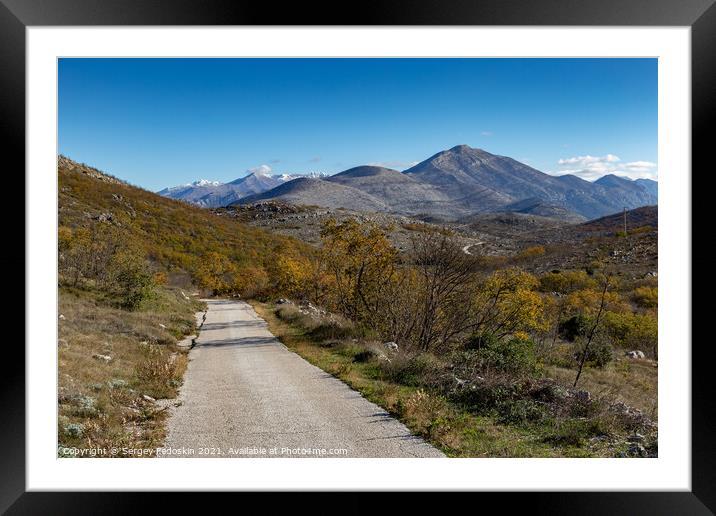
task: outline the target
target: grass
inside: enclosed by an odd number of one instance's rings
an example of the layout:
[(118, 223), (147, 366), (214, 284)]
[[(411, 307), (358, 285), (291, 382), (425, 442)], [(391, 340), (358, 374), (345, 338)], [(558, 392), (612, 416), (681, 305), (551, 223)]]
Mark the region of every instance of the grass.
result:
[[(579, 388), (587, 390), (598, 396), (621, 400), (628, 405), (638, 409), (655, 421), (658, 419), (657, 409), (658, 369), (651, 360), (632, 360), (620, 357), (618, 360), (607, 365), (604, 369), (586, 368), (580, 377)], [(556, 366), (546, 366), (545, 373), (561, 383), (568, 384), (574, 381), (575, 370)]]
[(294, 307), (277, 309), (273, 304), (250, 301), (257, 313), (268, 322), (269, 328), (287, 347), (318, 367), (340, 379), (367, 399), (381, 406), (405, 424), (415, 434), (424, 438), (451, 457), (575, 457), (610, 456), (612, 452), (606, 441), (588, 441), (589, 437), (602, 431), (598, 428), (565, 427), (564, 422), (551, 419), (535, 424), (503, 424), (493, 414), (480, 414), (461, 404), (447, 398), (438, 391), (416, 385), (406, 380), (404, 371), (397, 375), (398, 381), (381, 366), (381, 355), (383, 351), (377, 343), (364, 342), (357, 337), (344, 336), (340, 339), (316, 338), (313, 329), (317, 323), (307, 323)]
[(175, 345), (182, 336), (192, 333), (195, 328), (195, 314), (204, 304), (194, 299), (186, 299), (178, 289), (158, 288), (155, 297), (139, 310), (130, 312), (116, 308), (100, 292), (75, 290), (61, 287), (59, 291), (59, 329), (58, 352), (59, 378), (58, 405), (58, 452), (62, 457), (64, 447), (118, 449), (116, 456), (129, 456), (131, 449), (146, 449), (149, 456), (163, 442), (165, 413), (161, 405), (151, 399), (167, 399), (176, 397), (187, 362), (186, 352)]

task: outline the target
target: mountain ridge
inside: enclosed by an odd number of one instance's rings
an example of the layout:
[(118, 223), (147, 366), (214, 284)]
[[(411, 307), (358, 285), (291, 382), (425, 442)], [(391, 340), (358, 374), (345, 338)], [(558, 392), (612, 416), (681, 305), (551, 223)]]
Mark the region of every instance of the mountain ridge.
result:
[[(647, 179), (633, 180), (612, 174), (608, 174), (593, 182), (568, 174), (557, 176), (547, 174), (507, 156), (492, 154), (485, 150), (462, 144), (436, 153), (425, 160), (403, 171), (372, 165), (357, 166), (330, 176), (311, 178), (304, 176), (252, 174), (225, 184), (196, 187), (190, 191), (179, 190), (170, 192), (166, 189), (157, 193), (208, 207), (216, 207), (267, 200), (287, 201), (296, 204), (313, 204), (326, 207), (380, 211), (415, 216), (431, 216), (451, 220), (479, 213), (489, 213), (527, 209), (534, 214), (556, 214), (565, 220), (594, 219), (623, 209), (656, 204), (658, 195), (658, 182)], [(298, 184), (284, 187), (299, 180)], [(318, 179), (306, 182), (302, 179)]]

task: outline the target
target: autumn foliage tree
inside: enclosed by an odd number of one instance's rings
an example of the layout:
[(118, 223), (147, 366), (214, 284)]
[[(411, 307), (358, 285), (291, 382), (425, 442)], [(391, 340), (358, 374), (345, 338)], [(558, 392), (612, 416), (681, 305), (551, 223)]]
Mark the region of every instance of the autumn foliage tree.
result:
[(371, 324), (382, 317), (388, 299), (389, 287), (396, 272), (397, 260), (397, 250), (392, 246), (381, 228), (372, 223), (362, 224), (352, 219), (344, 222), (338, 222), (331, 219), (324, 224), (321, 235), (323, 245), (321, 254), (322, 268), (331, 277), (333, 292), (328, 301), (340, 312), (347, 317), (359, 323)]
[(211, 251), (202, 256), (194, 272), (194, 277), (198, 285), (202, 288), (210, 291), (215, 295), (219, 295), (226, 294), (232, 291), (236, 280), (237, 266), (226, 256), (217, 252)]

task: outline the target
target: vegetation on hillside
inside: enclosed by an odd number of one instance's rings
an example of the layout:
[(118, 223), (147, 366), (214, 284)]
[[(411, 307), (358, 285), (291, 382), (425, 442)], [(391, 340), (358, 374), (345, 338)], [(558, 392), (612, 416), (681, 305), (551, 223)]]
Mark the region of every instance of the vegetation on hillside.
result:
[[(657, 289), (655, 277), (628, 281), (605, 268), (557, 271), (534, 276), (517, 266), (542, 253), (536, 248), (503, 268), (485, 267), (484, 258), (468, 255), (445, 232), (422, 232), (414, 235), (412, 250), (399, 254), (378, 225), (350, 220), (339, 223), (330, 220), (324, 225), (322, 249), (313, 256), (290, 262), (290, 282), (284, 283), (284, 290), (297, 304), (283, 304), (275, 311), (279, 319), (298, 326), (304, 337), (318, 345), (323, 359), (352, 358), (336, 371), (341, 378), (353, 378), (347, 371), (359, 368), (361, 381), (420, 389), (424, 398), (441, 400), (435, 406), (452, 407), (457, 417), (469, 414), (514, 427), (558, 450), (556, 454), (575, 454), (575, 447), (590, 455), (637, 455), (656, 454), (656, 372), (653, 367), (633, 369), (642, 373), (642, 394), (630, 396), (639, 408), (623, 403), (624, 398), (602, 389), (594, 393), (582, 389), (583, 384), (598, 385), (613, 375), (614, 384), (629, 367), (624, 354), (629, 350), (653, 364), (657, 356)], [(461, 456), (471, 445), (452, 446), (437, 440), (447, 452)], [(402, 405), (391, 409), (406, 420)], [(435, 435), (419, 430), (430, 439)], [(635, 442), (627, 447), (629, 435)]]
[(534, 244), (511, 256), (482, 256), (466, 253), (451, 232), (421, 225), (411, 233), (411, 245), (405, 250), (397, 248), (378, 224), (351, 219), (327, 219), (322, 226), (320, 248), (311, 247), (295, 239), (250, 228), (239, 221), (138, 189), (89, 167), (60, 158), (59, 175), (60, 402), (59, 440), (60, 446), (150, 448), (162, 442), (163, 406), (156, 399), (172, 399), (177, 393), (187, 359), (177, 341), (195, 330), (194, 313), (202, 307), (198, 295), (240, 296), (265, 301), (286, 297), (294, 301), (276, 305), (257, 305), (276, 333), (310, 360), (359, 389), (453, 456), (642, 456), (656, 454), (656, 385), (658, 285), (655, 277), (620, 276), (610, 264), (596, 256), (577, 267), (540, 272), (531, 265), (554, 255), (552, 248)]
[(276, 271), (272, 257), (278, 251), (284, 256), (302, 257), (309, 248), (293, 239), (274, 236), (179, 202), (163, 198), (120, 181), (97, 170), (61, 157), (59, 163), (59, 226), (58, 230), (59, 328), (58, 456), (77, 456), (76, 450), (104, 450), (104, 456), (151, 456), (163, 440), (167, 402), (176, 397), (187, 361), (186, 348), (178, 346), (183, 337), (196, 332), (195, 313), (205, 305), (197, 299), (201, 293), (249, 296), (270, 291), (277, 280), (269, 277), (269, 271)]

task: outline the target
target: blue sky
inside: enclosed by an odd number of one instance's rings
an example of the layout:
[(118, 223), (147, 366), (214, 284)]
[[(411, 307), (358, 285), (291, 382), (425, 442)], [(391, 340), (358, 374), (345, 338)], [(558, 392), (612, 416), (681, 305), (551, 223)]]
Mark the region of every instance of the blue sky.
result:
[(361, 164), (379, 164), (402, 170), (444, 149), (463, 143), (513, 158), (552, 174), (573, 173), (590, 180), (607, 173), (657, 179), (657, 59), (75, 59), (59, 60), (59, 152), (152, 191), (201, 179), (231, 181), (262, 165), (270, 167), (274, 173), (338, 172)]

